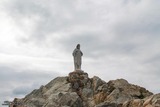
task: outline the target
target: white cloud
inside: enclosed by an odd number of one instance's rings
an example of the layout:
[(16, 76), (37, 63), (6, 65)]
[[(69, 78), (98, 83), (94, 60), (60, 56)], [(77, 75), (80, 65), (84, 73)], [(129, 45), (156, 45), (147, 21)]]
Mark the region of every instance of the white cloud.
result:
[[(26, 0), (28, 1), (20, 0), (1, 0), (0, 3), (0, 53), (0, 66), (8, 68), (12, 70), (4, 69), (0, 74), (5, 76), (4, 81), (11, 84), (11, 79), (14, 79), (14, 89), (5, 91), (9, 94), (2, 94), (9, 86), (7, 86), (1, 81), (1, 85), (5, 86), (3, 90), (1, 90), (0, 96), (2, 95), (9, 99), (15, 97), (15, 94), (26, 94), (27, 90), (20, 91), (20, 87), (27, 89), (26, 86), (22, 85), (17, 77), (18, 76), (26, 79), (30, 76), (36, 73), (38, 74), (39, 78), (43, 78), (44, 73), (45, 71), (47, 77), (49, 73), (57, 76), (62, 75), (64, 76), (73, 70), (73, 63), (71, 54), (77, 43), (81, 43), (81, 48), (84, 54), (82, 68), (91, 76), (96, 75), (107, 81), (111, 79), (124, 78), (128, 80), (129, 82), (140, 85), (156, 93), (160, 91), (157, 84), (160, 82), (159, 76), (159, 70), (160, 58), (159, 54), (160, 40), (159, 34), (160, 29), (159, 16), (160, 2), (151, 0), (134, 0), (130, 1), (124, 0), (113, 1), (107, 0), (103, 0), (99, 1), (95, 0), (84, 0), (70, 1), (60, 0), (56, 1), (44, 0), (39, 1), (37, 0)], [(27, 86), (29, 91), (35, 87), (36, 82), (39, 85), (45, 81), (39, 82), (36, 80), (30, 83), (34, 85)], [(4, 72), (10, 72), (9, 76), (14, 78), (5, 79), (6, 75), (3, 74)], [(30, 72), (26, 75), (26, 71)], [(50, 80), (48, 78), (45, 82)]]

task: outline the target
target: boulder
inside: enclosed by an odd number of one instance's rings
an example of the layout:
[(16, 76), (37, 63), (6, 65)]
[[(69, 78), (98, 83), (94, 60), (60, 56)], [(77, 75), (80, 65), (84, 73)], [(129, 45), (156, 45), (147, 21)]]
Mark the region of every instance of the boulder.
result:
[(134, 100), (126, 101), (125, 104), (124, 102), (122, 107), (143, 107), (143, 102), (145, 102), (141, 99), (132, 99)]
[(42, 107), (48, 100), (50, 96), (56, 93), (61, 92), (70, 92), (71, 88), (70, 82), (69, 84), (67, 81), (67, 77), (58, 77), (54, 79), (47, 84), (48, 85), (42, 86), (38, 89), (33, 90), (33, 91), (24, 98), (23, 99), (24, 104), (30, 107)]
[(96, 107), (121, 107), (119, 106), (115, 103), (108, 102), (104, 102), (102, 103), (101, 103), (95, 106)]
[(160, 107), (160, 94), (156, 94), (154, 95), (153, 95), (147, 98), (146, 99), (143, 105), (143, 107), (150, 107), (148, 106), (155, 107)]
[(65, 107), (63, 106), (67, 107), (65, 106), (74, 107), (82, 107), (83, 105), (82, 106), (82, 102), (81, 98), (77, 95), (78, 94), (74, 92), (68, 93), (70, 92), (61, 92), (53, 94), (52, 94), (47, 101), (46, 104), (45, 103), (43, 107), (63, 107), (61, 106)]

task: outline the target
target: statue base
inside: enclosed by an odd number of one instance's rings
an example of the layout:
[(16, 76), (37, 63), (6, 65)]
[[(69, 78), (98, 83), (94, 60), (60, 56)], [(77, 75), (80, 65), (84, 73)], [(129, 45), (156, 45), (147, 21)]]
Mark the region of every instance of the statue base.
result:
[(84, 87), (85, 87), (86, 84), (89, 80), (88, 73), (87, 73), (82, 70), (78, 69), (74, 71), (69, 73), (68, 80), (71, 84), (72, 85), (72, 89), (74, 89), (78, 91), (79, 90)]

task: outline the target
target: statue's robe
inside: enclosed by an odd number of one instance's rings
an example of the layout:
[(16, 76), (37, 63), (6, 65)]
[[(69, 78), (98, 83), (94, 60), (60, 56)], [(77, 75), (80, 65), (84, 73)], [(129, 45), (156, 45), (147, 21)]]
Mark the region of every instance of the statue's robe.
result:
[(83, 54), (80, 49), (78, 49), (76, 48), (73, 52), (74, 62), (75, 70), (80, 69), (81, 69), (81, 66), (82, 58), (81, 58)]

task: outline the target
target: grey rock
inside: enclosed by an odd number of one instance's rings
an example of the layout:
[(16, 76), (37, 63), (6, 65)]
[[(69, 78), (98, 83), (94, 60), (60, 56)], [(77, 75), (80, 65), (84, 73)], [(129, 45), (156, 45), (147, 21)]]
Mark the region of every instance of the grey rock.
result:
[(102, 103), (94, 106), (97, 107), (117, 107), (119, 106), (115, 103), (105, 102)]
[(96, 93), (98, 88), (98, 87), (106, 83), (99, 78), (100, 77), (95, 76), (92, 78), (93, 82), (93, 89)]
[(160, 105), (160, 94), (154, 95), (150, 92), (144, 88), (139, 86), (128, 83), (126, 80), (122, 79), (112, 80), (107, 83), (99, 78), (100, 77), (94, 76), (93, 78), (89, 78), (87, 73), (81, 70), (77, 70), (73, 72), (72, 72), (66, 77), (58, 77), (53, 80), (46, 85), (42, 86), (38, 89), (34, 90), (29, 94), (25, 96), (25, 98), (16, 101), (23, 103), (28, 106), (31, 107), (155, 107), (159, 107)]
[(85, 98), (91, 97), (89, 98), (93, 97), (93, 90), (92, 89), (84, 88), (83, 87), (82, 92), (83, 97), (87, 97)]
[(77, 107), (82, 107), (82, 101), (77, 94), (78, 93), (73, 92), (71, 93), (65, 92), (61, 92), (63, 93), (57, 93), (50, 96), (47, 102), (44, 107), (60, 107), (64, 106)]

